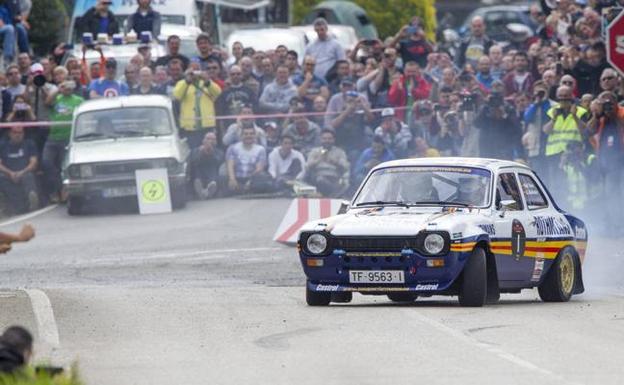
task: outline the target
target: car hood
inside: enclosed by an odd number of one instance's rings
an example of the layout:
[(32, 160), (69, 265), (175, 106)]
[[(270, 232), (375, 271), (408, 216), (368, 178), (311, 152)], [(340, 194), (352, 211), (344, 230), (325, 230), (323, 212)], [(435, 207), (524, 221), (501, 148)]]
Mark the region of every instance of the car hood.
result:
[(180, 161), (180, 153), (177, 147), (174, 143), (172, 137), (162, 137), (156, 138), (151, 137), (147, 138), (128, 138), (113, 140), (103, 140), (84, 142), (76, 142), (71, 144), (68, 159), (70, 164), (94, 163), (105, 162), (131, 160), (151, 159), (158, 158), (174, 158)]
[(365, 209), (351, 210), (345, 214), (310, 222), (303, 227), (301, 231), (328, 231), (335, 236), (412, 236), (423, 230), (433, 231), (438, 230), (448, 231), (452, 233), (465, 231), (474, 224), (492, 222), (487, 218), (489, 210), (456, 210), (442, 211), (438, 209), (371, 208)]

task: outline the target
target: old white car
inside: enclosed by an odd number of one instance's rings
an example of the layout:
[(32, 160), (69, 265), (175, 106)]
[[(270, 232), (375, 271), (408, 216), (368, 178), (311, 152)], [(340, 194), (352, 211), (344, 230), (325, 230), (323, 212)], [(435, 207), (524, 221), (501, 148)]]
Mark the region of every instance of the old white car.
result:
[(68, 193), (68, 213), (72, 215), (81, 214), (86, 203), (103, 199), (137, 198), (135, 171), (139, 170), (163, 168), (167, 169), (173, 208), (183, 207), (188, 199), (186, 190), (189, 178), (188, 167), (189, 149), (185, 141), (180, 139), (173, 115), (171, 100), (161, 95), (138, 96), (107, 98), (87, 101), (77, 108), (73, 118), (70, 144), (63, 172), (65, 187)]
[(466, 306), (478, 306), (497, 301), (501, 293), (518, 293), (521, 289), (537, 287), (542, 300), (563, 302), (584, 291), (581, 271), (587, 243), (587, 231), (583, 221), (559, 209), (535, 173), (525, 165), (507, 161), (471, 158), (429, 158), (401, 160), (383, 163), (372, 170), (361, 185), (344, 214), (308, 223), (301, 230), (298, 241), (301, 262), (307, 279), (306, 292), (307, 304), (315, 306), (351, 301), (353, 292), (388, 295), (392, 301), (414, 301), (417, 296), (458, 295), (460, 304)]

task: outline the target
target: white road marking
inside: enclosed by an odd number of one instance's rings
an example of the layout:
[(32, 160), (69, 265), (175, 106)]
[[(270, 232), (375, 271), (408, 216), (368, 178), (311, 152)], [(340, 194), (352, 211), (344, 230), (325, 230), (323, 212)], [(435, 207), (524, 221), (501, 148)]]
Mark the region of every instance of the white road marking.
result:
[(0, 223), (0, 227), (6, 226), (25, 221), (46, 213), (53, 210), (54, 209), (58, 206), (58, 204), (54, 204), (49, 206), (48, 206), (39, 210), (11, 219), (7, 221), (3, 222)]
[(48, 297), (43, 291), (35, 289), (23, 289), (30, 299), (37, 325), (38, 332), (40, 340), (53, 349), (60, 347), (60, 341), (58, 329), (55, 318), (52, 306)]
[(227, 258), (222, 254), (243, 253), (262, 252), (284, 250), (282, 247), (260, 247), (258, 248), (250, 248), (228, 249), (194, 251), (174, 253), (134, 255), (121, 255), (110, 257), (90, 259), (84, 259), (72, 262), (68, 262), (66, 265), (72, 266), (97, 265), (123, 265), (135, 263), (173, 259), (184, 259), (184, 261), (200, 261)]
[(553, 380), (572, 385), (580, 385), (579, 383), (570, 381), (562, 376), (551, 371), (540, 367), (500, 348), (480, 341), (458, 330), (445, 325), (440, 322), (421, 314), (413, 309), (402, 309), (410, 317), (426, 324), (465, 343), (475, 346), (509, 362), (528, 370), (549, 378)]

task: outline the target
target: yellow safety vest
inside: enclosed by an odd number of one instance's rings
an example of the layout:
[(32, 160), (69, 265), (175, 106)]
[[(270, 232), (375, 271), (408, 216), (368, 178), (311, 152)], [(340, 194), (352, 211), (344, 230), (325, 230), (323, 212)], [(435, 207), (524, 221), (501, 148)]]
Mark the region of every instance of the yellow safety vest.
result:
[[(565, 151), (568, 143), (574, 141), (582, 142), (582, 137), (577, 124), (570, 113), (564, 119), (564, 115), (559, 114), (553, 124), (553, 131), (548, 136), (545, 151), (546, 156), (556, 155)], [(577, 105), (576, 117), (580, 120), (587, 112), (587, 110)], [(547, 114), (551, 119), (553, 118), (555, 109), (559, 108), (558, 104), (548, 110)]]

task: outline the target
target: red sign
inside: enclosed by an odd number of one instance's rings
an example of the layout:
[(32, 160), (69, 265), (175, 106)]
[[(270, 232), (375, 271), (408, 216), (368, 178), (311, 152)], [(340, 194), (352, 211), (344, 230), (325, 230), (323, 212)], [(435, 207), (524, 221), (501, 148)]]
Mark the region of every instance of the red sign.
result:
[(624, 10), (611, 22), (607, 28), (607, 61), (624, 77)]

